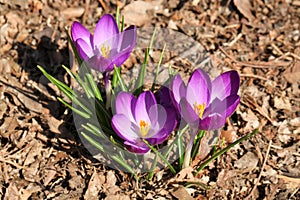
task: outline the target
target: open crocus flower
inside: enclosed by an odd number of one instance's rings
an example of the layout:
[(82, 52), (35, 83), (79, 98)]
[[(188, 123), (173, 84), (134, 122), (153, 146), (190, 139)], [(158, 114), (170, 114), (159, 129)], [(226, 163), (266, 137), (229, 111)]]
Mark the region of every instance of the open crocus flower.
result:
[(235, 71), (228, 71), (218, 76), (215, 80), (211, 81), (208, 75), (203, 70), (199, 69), (194, 71), (186, 86), (179, 75), (175, 76), (171, 84), (171, 89), (173, 92), (173, 100), (180, 112), (184, 120), (189, 124), (195, 126), (194, 128), (202, 130), (212, 130), (221, 128), (225, 123), (226, 118), (230, 116), (235, 110), (240, 100), (240, 98), (237, 93), (238, 92), (240, 79), (238, 73)]
[(140, 94), (138, 98), (130, 93), (126, 92), (120, 92), (116, 99), (116, 113), (112, 119), (112, 126), (118, 136), (125, 140), (124, 143), (129, 151), (136, 153), (146, 153), (151, 149), (142, 141), (145, 139), (152, 145), (160, 144), (167, 139), (169, 135), (174, 129), (176, 125), (175, 114), (174, 110), (167, 110), (162, 106), (158, 104), (152, 92), (147, 91)]
[(94, 35), (91, 34), (83, 25), (78, 22), (75, 22), (72, 24), (71, 31), (72, 38), (81, 58), (92, 68), (101, 72), (108, 72), (113, 70), (114, 65), (119, 66), (127, 60), (135, 46), (136, 40), (136, 26), (131, 26), (126, 29), (120, 33), (116, 22), (114, 18), (109, 14), (105, 14), (98, 22), (95, 28)]

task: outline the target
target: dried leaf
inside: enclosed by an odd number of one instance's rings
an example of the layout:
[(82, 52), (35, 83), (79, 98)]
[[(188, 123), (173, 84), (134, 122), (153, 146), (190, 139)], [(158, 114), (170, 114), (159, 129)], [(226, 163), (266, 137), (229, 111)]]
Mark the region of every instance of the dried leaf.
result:
[(1, 100), (0, 101), (0, 119), (3, 119), (3, 116), (6, 112), (8, 108), (8, 107), (5, 101)]
[(279, 109), (283, 109), (285, 110), (292, 111), (292, 106), (290, 102), (290, 100), (287, 96), (283, 96), (281, 97), (275, 96), (274, 101), (274, 106)]
[(99, 177), (99, 176), (96, 170), (94, 170), (94, 172), (89, 182), (88, 187), (84, 195), (84, 199), (88, 200), (93, 199), (98, 199), (98, 194), (101, 189), (102, 185), (100, 180)]
[(258, 156), (251, 152), (247, 152), (246, 154), (242, 156), (239, 160), (235, 161), (234, 166), (240, 169), (242, 169), (248, 172), (251, 171), (256, 168), (257, 165), (259, 160), (258, 161)]
[(193, 198), (187, 191), (185, 187), (180, 186), (180, 187), (173, 192), (171, 194), (175, 197), (180, 200), (184, 199), (185, 200), (193, 200)]
[(61, 12), (61, 14), (62, 16), (67, 19), (76, 18), (81, 17), (83, 14), (85, 9), (82, 7), (73, 7), (65, 9)]
[(140, 26), (149, 22), (151, 22), (151, 16), (147, 14), (147, 11), (159, 8), (162, 2), (162, 0), (150, 1), (143, 1), (137, 0), (139, 1), (135, 1), (125, 6), (122, 12), (123, 15), (126, 20), (126, 23), (131, 24), (135, 24), (136, 26)]
[(234, 0), (234, 3), (237, 8), (249, 21), (253, 21), (255, 18), (252, 13), (251, 10), (252, 7), (250, 1), (248, 0)]
[(285, 70), (283, 74), (284, 78), (290, 83), (292, 84), (293, 83), (300, 83), (300, 61), (298, 60), (297, 60), (294, 65)]

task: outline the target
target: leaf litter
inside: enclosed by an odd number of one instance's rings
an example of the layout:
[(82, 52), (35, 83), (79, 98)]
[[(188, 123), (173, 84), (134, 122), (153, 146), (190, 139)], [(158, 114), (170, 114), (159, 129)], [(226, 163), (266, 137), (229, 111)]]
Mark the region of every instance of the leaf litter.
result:
[[(37, 1), (33, 0), (15, 1), (2, 1), (0, 3), (0, 25), (1, 29), (0, 42), (0, 197), (6, 199), (175, 199), (242, 199), (299, 199), (300, 158), (300, 119), (300, 94), (299, 79), (300, 47), (299, 16), (300, 10), (299, 1), (240, 1), (236, 0), (220, 1), (146, 1), (127, 1), (126, 5), (118, 1), (79, 1), (75, 0)], [(228, 122), (220, 137), (228, 143), (248, 133), (255, 128), (260, 128), (260, 133), (250, 140), (238, 145), (209, 165), (195, 177), (192, 168), (188, 168), (173, 177), (168, 170), (158, 170), (151, 182), (144, 181), (138, 182), (130, 175), (106, 167), (93, 158), (84, 148), (72, 124), (72, 117), (69, 111), (57, 102), (53, 97), (59, 94), (45, 79), (35, 66), (41, 64), (60, 80), (69, 83), (64, 71), (60, 68), (62, 64), (69, 66), (69, 56), (65, 26), (70, 26), (73, 20), (83, 20), (88, 28), (92, 29), (99, 17), (107, 11), (114, 14), (116, 5), (121, 6), (121, 10), (131, 23), (136, 23), (140, 26), (153, 25), (178, 30), (200, 42), (209, 55), (219, 73), (232, 69), (238, 70), (241, 75), (241, 103), (237, 111)], [(191, 65), (174, 63), (173, 67), (184, 73), (189, 73)], [(124, 74), (138, 61), (138, 57), (125, 63)], [(202, 162), (206, 154), (194, 161), (196, 165)], [(140, 10), (131, 9), (136, 5), (141, 6)], [(203, 153), (209, 148), (202, 145)], [(155, 54), (150, 58), (155, 60)]]

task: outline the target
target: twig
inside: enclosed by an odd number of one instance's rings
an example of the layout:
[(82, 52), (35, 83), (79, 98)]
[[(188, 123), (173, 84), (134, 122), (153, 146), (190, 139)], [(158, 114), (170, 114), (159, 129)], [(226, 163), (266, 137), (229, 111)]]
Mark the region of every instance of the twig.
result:
[(240, 74), (241, 77), (244, 77), (255, 78), (267, 81), (270, 79), (268, 79), (258, 75), (250, 74)]
[(298, 192), (299, 188), (295, 188), (297, 189), (291, 194), (290, 199)]
[(108, 8), (106, 4), (103, 0), (99, 0), (99, 1), (101, 5), (105, 11), (106, 13), (108, 10)]
[(230, 47), (234, 45), (243, 35), (242, 33), (241, 33), (237, 35), (232, 41), (228, 43), (224, 43), (224, 46), (226, 46)]
[(232, 56), (227, 53), (222, 47), (219, 47), (220, 50), (223, 54), (234, 62), (238, 64), (238, 65), (251, 67), (256, 68), (267, 68), (278, 67), (282, 67), (290, 65), (290, 61), (289, 63), (285, 62), (264, 62), (252, 63), (242, 62), (237, 60)]
[(277, 175), (277, 178), (279, 178), (283, 179), (287, 182), (291, 183), (300, 184), (300, 178), (296, 178), (282, 175)]
[(250, 193), (245, 199), (246, 200), (248, 200), (250, 198), (257, 187), (258, 184), (260, 180), (265, 166), (268, 159), (269, 154), (272, 143), (272, 140), (270, 140), (269, 143), (265, 157), (263, 164), (261, 168), (261, 170), (258, 177), (256, 182), (255, 183), (255, 184)]
[(86, 22), (87, 15), (89, 12), (90, 0), (85, 0), (85, 6), (84, 13), (82, 19), (82, 23), (85, 24)]
[(3, 159), (4, 158), (0, 158), (0, 162), (2, 162), (10, 164), (14, 166), (19, 169), (23, 169), (23, 166), (20, 165), (9, 160)]

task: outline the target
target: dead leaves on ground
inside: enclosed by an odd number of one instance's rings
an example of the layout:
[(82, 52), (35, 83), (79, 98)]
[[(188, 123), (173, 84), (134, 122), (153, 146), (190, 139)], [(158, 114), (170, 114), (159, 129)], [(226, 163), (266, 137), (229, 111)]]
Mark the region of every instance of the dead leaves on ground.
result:
[[(197, 199), (214, 198), (244, 198), (253, 190), (252, 197), (287, 199), (299, 197), (299, 140), (300, 126), (299, 49), (300, 41), (299, 23), (299, 1), (242, 1), (238, 0), (224, 1), (176, 1), (131, 1), (125, 6), (119, 1), (38, 1), (34, 0), (16, 1), (1, 1), (0, 11), (5, 14), (0, 16), (1, 31), (0, 36), (0, 190), (0, 197), (6, 199), (43, 199), (47, 198), (68, 199), (84, 198), (89, 199), (121, 199), (144, 198), (155, 199), (168, 198), (187, 199), (193, 197)], [(63, 61), (68, 61), (65, 25), (70, 26), (73, 20), (83, 20), (90, 29), (106, 10), (110, 11), (115, 4), (120, 4), (127, 23), (142, 26), (153, 24), (182, 32), (201, 43), (211, 55), (211, 60), (216, 66), (217, 71), (238, 70), (241, 75), (241, 104), (221, 135), (228, 144), (256, 128), (261, 128), (260, 135), (236, 147), (213, 163), (195, 177), (191, 168), (185, 169), (174, 177), (170, 177), (162, 170), (157, 172), (152, 182), (138, 185), (131, 176), (112, 170), (106, 170), (102, 165), (94, 167), (92, 162), (78, 153), (76, 137), (63, 117), (62, 108), (55, 100), (54, 96), (59, 94), (33, 66), (38, 63), (44, 65), (61, 80), (67, 80), (59, 68)], [(180, 66), (175, 69), (185, 71), (187, 66)], [(266, 150), (271, 139), (269, 157)], [(135, 59), (130, 63), (128, 68), (139, 61)], [(203, 189), (202, 184), (207, 185), (212, 189)], [(207, 152), (203, 152), (203, 157), (207, 156)], [(209, 146), (202, 147), (209, 151)], [(257, 188), (252, 187), (257, 183)]]

